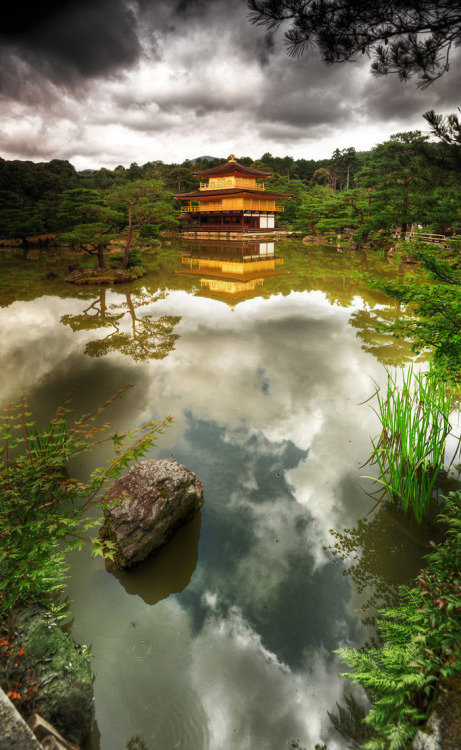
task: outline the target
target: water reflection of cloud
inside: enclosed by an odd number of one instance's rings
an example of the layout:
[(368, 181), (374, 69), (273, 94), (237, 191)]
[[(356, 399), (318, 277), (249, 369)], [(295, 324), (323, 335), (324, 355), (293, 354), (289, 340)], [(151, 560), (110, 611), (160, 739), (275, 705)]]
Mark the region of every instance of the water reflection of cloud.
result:
[[(293, 293), (287, 298), (255, 299), (242, 304), (235, 312), (209, 319), (207, 310), (204, 318), (192, 320), (183, 318), (181, 347), (157, 374), (157, 392), (172, 406), (169, 410), (177, 416), (177, 405), (199, 416), (225, 425), (230, 432), (229, 440), (240, 439), (240, 429), (250, 433), (259, 431), (273, 443), (289, 438), (300, 448), (309, 450), (309, 458), (289, 474), (297, 500), (319, 517), (322, 543), (328, 539), (328, 529), (347, 514), (345, 507), (337, 502), (336, 489), (345, 472), (356, 471), (367, 457), (368, 437), (376, 428), (376, 421), (371, 408), (358, 405), (373, 392), (372, 377), (380, 380), (382, 367), (362, 352), (353, 331), (346, 323), (351, 312), (343, 308), (332, 308), (321, 293)], [(353, 514), (361, 498), (359, 487), (353, 500)], [(261, 389), (261, 371), (270, 387)], [(172, 295), (161, 303), (167, 307), (173, 305)], [(317, 544), (319, 551), (318, 563), (322, 561), (321, 545)]]
[[(170, 646), (192, 651), (192, 661), (216, 748), (268, 747), (268, 720), (279, 748), (295, 735), (309, 748), (321, 737), (326, 742), (326, 713), (342, 690), (332, 658), (324, 656), (341, 641), (358, 642), (361, 623), (346, 610), (352, 592), (339, 566), (328, 565), (323, 546), (329, 543), (329, 527), (343, 528), (369, 507), (358, 486), (359, 467), (365, 459), (376, 422), (371, 408), (357, 405), (374, 390), (370, 377), (381, 379), (381, 365), (364, 353), (348, 321), (352, 308), (332, 307), (320, 292), (252, 299), (232, 310), (218, 302), (174, 292), (144, 309), (150, 314), (179, 316), (177, 348), (162, 360), (134, 364), (117, 351), (95, 361), (82, 353), (95, 331), (72, 332), (69, 326), (59, 326), (61, 314), (81, 311), (89, 301), (39, 299), (20, 308), (19, 319), (6, 319), (1, 330), (5, 361), (21, 347), (16, 377), (14, 367), (7, 371), (9, 392), (34, 386), (35, 400), (79, 378), (95, 399), (130, 380), (138, 383), (118, 418), (133, 425), (170, 413), (176, 420), (151, 455), (168, 454), (170, 450), (205, 483), (205, 499), (198, 566), (186, 591), (148, 610), (138, 597), (126, 596), (115, 580), (117, 595), (105, 578), (104, 586), (110, 590), (119, 623), (111, 623), (111, 630), (128, 626), (129, 617), (156, 632), (164, 612), (168, 612), (169, 628), (180, 631), (181, 645)], [(117, 673), (135, 691), (151, 689), (147, 673), (138, 685), (130, 670), (107, 653), (102, 672), (109, 683)], [(169, 676), (172, 663), (187, 682), (188, 664), (171, 655), (155, 664)], [(223, 692), (221, 718), (213, 716), (213, 691), (205, 679), (215, 673), (216, 691)], [(238, 682), (245, 672), (253, 687), (244, 701)], [(79, 601), (79, 616), (83, 622), (95, 597)], [(205, 591), (216, 600), (219, 612), (202, 598)], [(174, 677), (168, 699), (175, 700), (179, 694)], [(149, 720), (135, 715), (141, 727)], [(234, 741), (235, 716), (239, 720)], [(119, 295), (108, 294), (115, 304)]]
[(320, 650), (304, 664), (300, 671), (293, 671), (274, 654), (264, 646), (259, 635), (247, 622), (236, 606), (222, 618), (219, 612), (219, 603), (208, 601), (208, 618), (200, 635), (195, 639), (193, 653), (193, 676), (200, 688), (203, 706), (208, 719), (211, 747), (215, 750), (266, 748), (264, 750), (279, 750), (286, 747), (290, 738), (299, 738), (302, 745), (311, 748), (319, 741), (328, 742), (329, 750), (336, 750), (345, 746), (329, 724), (327, 712), (342, 695), (343, 683), (337, 674), (337, 668), (331, 656)]
[(361, 638), (356, 616), (345, 614), (351, 590), (339, 566), (316, 566), (316, 546), (309, 543), (315, 521), (309, 509), (299, 504), (285, 478), (285, 473), (307, 456), (289, 440), (277, 445), (263, 436), (239, 431), (240, 440), (229, 441), (229, 433), (217, 425), (195, 420), (190, 415), (189, 424), (175, 450), (180, 461), (186, 456), (208, 489), (205, 493), (199, 562), (190, 587), (181, 596), (193, 613), (196, 631), (201, 633), (206, 615), (201, 605), (201, 594), (204, 589), (220, 599), (222, 609), (238, 605), (244, 617), (256, 628), (264, 644), (288, 664), (299, 667), (302, 650), (319, 647), (331, 651), (342, 637), (356, 642)]
[[(185, 750), (282, 750), (291, 738), (297, 738), (309, 750), (319, 741), (328, 743), (329, 750), (343, 750), (345, 743), (332, 727), (327, 714), (342, 698), (345, 681), (339, 677), (336, 659), (323, 648), (307, 650), (297, 668), (293, 669), (264, 643), (259, 633), (236, 605), (229, 607), (205, 586), (201, 595), (204, 623), (198, 635), (193, 626), (190, 609), (180, 597), (172, 597), (150, 608), (138, 597), (119, 598), (120, 587), (116, 580), (105, 575), (100, 561), (86, 559), (83, 566), (91, 568), (92, 573), (82, 569), (81, 565), (71, 581), (71, 592), (78, 615), (73, 633), (81, 641), (90, 628), (93, 636), (91, 651), (95, 654), (93, 666), (96, 672), (95, 697), (101, 744), (89, 746), (94, 750), (110, 750), (123, 747), (132, 736), (141, 736), (148, 747), (174, 748), (181, 747)], [(107, 617), (116, 603), (117, 617)]]
[[(255, 452), (253, 463), (248, 459), (255, 447), (247, 438), (260, 435), (274, 447), (287, 441), (310, 454), (294, 466), (283, 467), (297, 503), (307, 509), (314, 519), (306, 538), (318, 565), (325, 561), (323, 546), (328, 543), (328, 528), (346, 523), (365, 507), (365, 499), (352, 479), (367, 456), (369, 435), (375, 431), (376, 420), (370, 407), (357, 405), (374, 390), (370, 375), (379, 381), (382, 367), (361, 351), (353, 329), (347, 324), (351, 309), (330, 305), (322, 292), (301, 293), (248, 300), (232, 312), (225, 305), (177, 291), (142, 307), (153, 314), (183, 316), (177, 328), (180, 337), (176, 349), (165, 360), (134, 365), (118, 352), (103, 359), (113, 374), (107, 380), (114, 383), (123, 371), (123, 382), (138, 380), (136, 398), (130, 400), (130, 417), (134, 424), (169, 413), (175, 417), (175, 425), (161, 440), (163, 446), (172, 445), (187, 425), (187, 414), (226, 427), (226, 441), (244, 445), (247, 489), (254, 485), (262, 457)], [(13, 394), (15, 389), (45, 388), (47, 383), (65, 380), (72, 385), (76, 376), (90, 381), (97, 368), (90, 359), (79, 355), (93, 331), (71, 332), (67, 326), (56, 325), (65, 310), (69, 314), (88, 305), (88, 301), (41, 298), (29, 304), (15, 303), (2, 312), (2, 340), (4, 351), (3, 394)], [(107, 302), (115, 305), (121, 296), (110, 291)], [(341, 492), (346, 474), (351, 478), (347, 493)]]
[(74, 339), (66, 333), (65, 329), (60, 329), (58, 322), (61, 314), (70, 309), (76, 312), (81, 309), (81, 302), (77, 300), (63, 299), (52, 297), (43, 297), (30, 303), (16, 302), (1, 311), (0, 320), (0, 336), (2, 355), (2, 366), (0, 376), (0, 390), (2, 401), (13, 399), (45, 379), (51, 368), (63, 362), (76, 351), (78, 345)]
[[(242, 460), (234, 475), (246, 491), (256, 486), (258, 469), (266, 475), (266, 493), (271, 493), (277, 468), (276, 452), (286, 441), (309, 454), (291, 466), (282, 466), (297, 504), (307, 510), (312, 518), (304, 538), (318, 566), (326, 561), (323, 548), (329, 541), (328, 528), (346, 523), (364, 509), (366, 501), (355, 481), (369, 448), (368, 437), (377, 427), (371, 408), (357, 405), (373, 391), (371, 377), (381, 378), (381, 366), (363, 353), (348, 322), (351, 309), (330, 305), (322, 292), (301, 293), (248, 300), (232, 312), (225, 305), (177, 291), (142, 308), (156, 315), (182, 315), (177, 331), (181, 334), (176, 349), (165, 360), (131, 366), (128, 359), (116, 352), (103, 359), (112, 373), (110, 383), (123, 371), (124, 382), (134, 379), (139, 382), (135, 398), (130, 398), (130, 417), (134, 424), (169, 413), (175, 417), (175, 425), (161, 440), (162, 448), (172, 445), (187, 427), (187, 414), (226, 428), (226, 442), (241, 446)], [(19, 383), (22, 390), (56, 380), (56, 371), (72, 385), (71, 374), (90, 381), (97, 369), (90, 358), (78, 357), (92, 331), (73, 334), (67, 326), (56, 325), (64, 311), (72, 313), (88, 305), (88, 301), (41, 298), (25, 305), (17, 302), (2, 313), (7, 383), (4, 388), (11, 392)], [(115, 305), (121, 296), (110, 291), (107, 302)], [(263, 458), (269, 444), (273, 469)], [(345, 476), (350, 477), (347, 493), (343, 491)], [(20, 363), (14, 360), (21, 341)], [(216, 460), (214, 446), (209, 444), (210, 455)], [(7, 363), (15, 362), (14, 371)]]

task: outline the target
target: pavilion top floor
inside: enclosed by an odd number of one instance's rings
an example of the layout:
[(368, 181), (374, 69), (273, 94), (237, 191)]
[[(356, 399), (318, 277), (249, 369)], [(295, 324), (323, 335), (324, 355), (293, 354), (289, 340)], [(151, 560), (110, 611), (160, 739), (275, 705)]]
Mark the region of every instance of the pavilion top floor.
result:
[(225, 188), (250, 188), (256, 190), (264, 191), (264, 184), (256, 183), (257, 179), (270, 176), (270, 172), (255, 169), (239, 164), (236, 160), (232, 153), (227, 163), (205, 170), (194, 172), (194, 175), (209, 181), (200, 183), (200, 190), (213, 190)]

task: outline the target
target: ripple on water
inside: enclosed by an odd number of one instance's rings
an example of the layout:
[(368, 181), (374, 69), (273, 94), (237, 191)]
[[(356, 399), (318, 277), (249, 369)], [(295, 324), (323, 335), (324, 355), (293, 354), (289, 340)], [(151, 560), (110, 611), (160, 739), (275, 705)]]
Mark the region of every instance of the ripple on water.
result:
[(148, 745), (155, 750), (174, 750), (178, 748), (182, 750), (209, 750), (209, 736), (207, 719), (200, 700), (193, 691), (185, 688), (180, 690), (175, 686), (174, 695), (168, 691), (159, 690), (151, 695), (151, 720), (152, 731)]

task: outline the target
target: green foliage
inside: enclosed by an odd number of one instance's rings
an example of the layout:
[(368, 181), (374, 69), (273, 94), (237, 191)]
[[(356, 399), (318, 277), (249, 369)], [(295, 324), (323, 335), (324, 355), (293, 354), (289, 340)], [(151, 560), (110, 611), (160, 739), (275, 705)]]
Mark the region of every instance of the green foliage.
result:
[(369, 204), (364, 227), (365, 231), (400, 226), (403, 233), (417, 216), (417, 207), (420, 203), (421, 193), (427, 193), (434, 185), (425, 181), (427, 167), (419, 148), (427, 139), (419, 130), (392, 135), (389, 141), (379, 144), (373, 148), (361, 171), (357, 175), (357, 184), (369, 192)]
[[(436, 135), (450, 140), (432, 144), (418, 131), (398, 133), (368, 152), (356, 152), (354, 148), (334, 149), (331, 159), (311, 160), (276, 157), (266, 152), (259, 160), (241, 156), (242, 163), (272, 173), (265, 182), (267, 190), (292, 194), (285, 204), (285, 211), (277, 216), (278, 227), (314, 233), (340, 230), (344, 227), (355, 228), (358, 240), (367, 239), (367, 233), (400, 226), (403, 230), (412, 223), (434, 224), (440, 232), (446, 227), (461, 224), (460, 198), (461, 194), (459, 140), (452, 134), (456, 118), (450, 115), (448, 131), (440, 116), (433, 115), (437, 121), (433, 127)], [(79, 173), (67, 162), (55, 159), (47, 164), (0, 160), (0, 194), (8, 193), (11, 206), (2, 211), (0, 198), (0, 237), (11, 238), (28, 236), (45, 232), (69, 231), (76, 225), (108, 220), (99, 209), (110, 207), (112, 212), (111, 226), (130, 235), (130, 227), (144, 237), (154, 237), (166, 229), (176, 230), (178, 226), (172, 193), (192, 191), (198, 187), (199, 179), (192, 172), (224, 163), (225, 159), (202, 157), (193, 162), (186, 160), (181, 164), (165, 164), (159, 160), (141, 165), (134, 163), (126, 168), (120, 165), (114, 169), (85, 170)]]
[(40, 217), (35, 209), (23, 198), (10, 190), (0, 190), (0, 238), (23, 238), (41, 233), (44, 228)]
[(100, 245), (107, 246), (109, 242), (114, 236), (114, 228), (107, 223), (103, 222), (94, 222), (92, 223), (78, 224), (70, 231), (62, 235), (62, 239), (74, 245), (87, 245), (97, 249)]
[(386, 330), (398, 338), (408, 338), (412, 343), (412, 350), (417, 353), (431, 348), (434, 353), (434, 364), (443, 379), (461, 382), (461, 267), (457, 248), (448, 248), (420, 243), (412, 243), (405, 246), (412, 258), (421, 265), (414, 276), (405, 281), (385, 281), (368, 277), (364, 277), (373, 288), (381, 290), (401, 303), (409, 306), (413, 316), (402, 318), (386, 327)]
[(443, 234), (447, 227), (459, 227), (461, 224), (461, 186), (449, 176), (447, 176), (443, 185), (437, 186), (433, 186), (431, 190), (423, 192), (414, 197), (415, 209), (415, 213), (418, 217), (419, 221), (423, 221), (425, 226), (425, 231), (431, 232), (438, 234)]
[(168, 192), (163, 182), (157, 179), (136, 179), (120, 185), (115, 185), (106, 192), (105, 199), (107, 206), (119, 213), (122, 223), (127, 233), (122, 264), (122, 268), (127, 268), (129, 260), (129, 256), (135, 232), (137, 232), (145, 225), (158, 222), (170, 227), (178, 225), (173, 216), (173, 208), (172, 203), (167, 201)]
[(127, 262), (127, 267), (137, 267), (142, 265), (142, 258), (140, 252), (137, 250), (133, 250), (129, 253), (128, 264)]
[(437, 635), (437, 646), (426, 652), (426, 658), (437, 664), (440, 674), (445, 677), (451, 677), (461, 669), (461, 532), (461, 492), (448, 495), (446, 508), (439, 517), (439, 521), (447, 526), (445, 541), (437, 546), (431, 542), (432, 552), (426, 556), (429, 565), (421, 573), (418, 580), (419, 592), (423, 600), (422, 608), (428, 619), (430, 627)]
[[(338, 190), (333, 188), (328, 184), (322, 184), (314, 180), (309, 191), (304, 192), (293, 223), (293, 229), (314, 234), (331, 231), (340, 232), (347, 228), (357, 228), (363, 226), (368, 208), (368, 192), (361, 188)], [(328, 170), (322, 170), (326, 175)]]
[(108, 222), (100, 221), (96, 221), (92, 223), (79, 224), (74, 226), (72, 230), (62, 235), (62, 239), (70, 243), (74, 246), (78, 246), (82, 248), (91, 255), (97, 257), (99, 268), (105, 268), (105, 258), (104, 253), (110, 241), (115, 235), (114, 223), (108, 223), (112, 220), (108, 216)]
[(402, 82), (416, 75), (419, 79), (418, 86), (424, 88), (449, 70), (451, 50), (459, 44), (460, 38), (459, 9), (457, 4), (435, 2), (431, 0), (395, 0), (391, 3), (372, 3), (361, 0), (350, 0), (346, 3), (335, 0), (317, 0), (313, 2), (297, 0), (285, 0), (278, 2), (271, 0), (247, 0), (250, 11), (249, 18), (253, 23), (266, 25), (271, 30), (276, 29), (283, 24), (285, 39), (289, 54), (295, 58), (316, 47), (324, 63), (330, 64), (356, 60), (357, 56), (366, 54), (374, 58), (370, 69), (375, 77), (395, 73)]
[(376, 736), (364, 744), (365, 750), (398, 750), (406, 746), (426, 717), (426, 711), (439, 676), (452, 677), (461, 670), (461, 585), (461, 492), (448, 495), (445, 511), (438, 519), (448, 526), (445, 542), (433, 546), (433, 552), (426, 557), (428, 563), (413, 588), (402, 587), (400, 602), (397, 607), (380, 610), (381, 617), (379, 627), (384, 643), (383, 648), (359, 651), (354, 649), (341, 649), (337, 652), (354, 672), (345, 675), (363, 687), (374, 704), (364, 721), (374, 729)]
[[(92, 507), (103, 507), (99, 494), (107, 481), (117, 478), (130, 462), (138, 459), (154, 444), (157, 436), (172, 418), (168, 417), (162, 422), (150, 422), (137, 430), (121, 435), (107, 435), (108, 423), (100, 424), (100, 414), (127, 390), (123, 389), (102, 406), (69, 425), (69, 400), (58, 410), (45, 429), (39, 429), (32, 419), (25, 397), (8, 407), (0, 423), (0, 616), (4, 616), (15, 606), (32, 603), (56, 608), (55, 596), (63, 590), (67, 567), (67, 557), (73, 549), (80, 549), (88, 539), (88, 532), (100, 522), (90, 516)], [(104, 469), (94, 471), (87, 482), (81, 482), (68, 476), (66, 468), (70, 459), (104, 442), (112, 442), (116, 453)], [(104, 553), (110, 557), (110, 550), (106, 549)]]
[(425, 373), (415, 373), (412, 366), (401, 372), (402, 384), (398, 384), (397, 373), (393, 375), (388, 371), (387, 389), (383, 397), (376, 388), (378, 407), (375, 411), (379, 417), (382, 429), (378, 437), (371, 440), (373, 448), (371, 463), (378, 465), (380, 479), (374, 480), (381, 484), (393, 502), (400, 504), (405, 513), (411, 508), (417, 522), (421, 523), (427, 515), (431, 498), (439, 473), (443, 466), (446, 440), (451, 430), (450, 415), (453, 409), (454, 395), (449, 386), (440, 380), (432, 367)]
[(334, 187), (341, 190), (344, 188), (349, 189), (353, 187), (355, 173), (359, 170), (359, 160), (355, 148), (351, 147), (346, 149), (341, 150), (337, 148), (333, 153), (329, 166), (329, 171), (334, 177), (335, 183)]
[(284, 227), (292, 227), (303, 199), (306, 193), (306, 185), (300, 180), (294, 179), (275, 173), (264, 181), (265, 191), (275, 192), (279, 192), (291, 195), (290, 200), (277, 199), (277, 204), (284, 205), (284, 213), (277, 216), (277, 226)]
[(98, 191), (84, 188), (77, 188), (70, 190), (63, 191), (59, 204), (59, 208), (56, 212), (56, 218), (60, 229), (68, 229), (77, 225), (95, 222), (100, 218), (98, 214), (98, 207), (102, 205), (102, 197)]

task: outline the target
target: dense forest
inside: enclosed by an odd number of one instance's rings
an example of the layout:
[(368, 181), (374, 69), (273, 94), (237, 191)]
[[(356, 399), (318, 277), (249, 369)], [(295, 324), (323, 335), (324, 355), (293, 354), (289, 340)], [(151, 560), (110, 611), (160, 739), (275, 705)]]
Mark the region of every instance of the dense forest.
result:
[[(450, 234), (461, 226), (461, 163), (458, 144), (444, 138), (432, 128), (440, 140), (434, 143), (420, 131), (398, 133), (364, 153), (351, 148), (336, 149), (330, 159), (312, 160), (275, 157), (267, 152), (257, 161), (247, 156), (236, 157), (241, 164), (272, 172), (271, 177), (265, 181), (266, 189), (289, 193), (293, 197), (286, 202), (284, 213), (277, 218), (279, 228), (313, 235), (348, 228), (354, 231), (357, 240), (367, 240), (371, 233), (399, 228), (403, 234), (414, 223), (422, 224), (430, 231)], [(199, 180), (193, 173), (225, 162), (226, 158), (204, 157), (178, 164), (167, 164), (157, 161), (105, 169), (77, 171), (69, 161), (54, 159), (46, 163), (0, 159), (0, 239), (26, 238), (49, 233), (68, 233), (72, 242), (90, 242), (97, 235), (109, 241), (113, 234), (126, 228), (129, 206), (137, 206), (132, 228), (145, 237), (155, 237), (164, 229), (177, 229), (180, 203), (172, 198), (172, 193), (191, 191), (199, 187)]]

